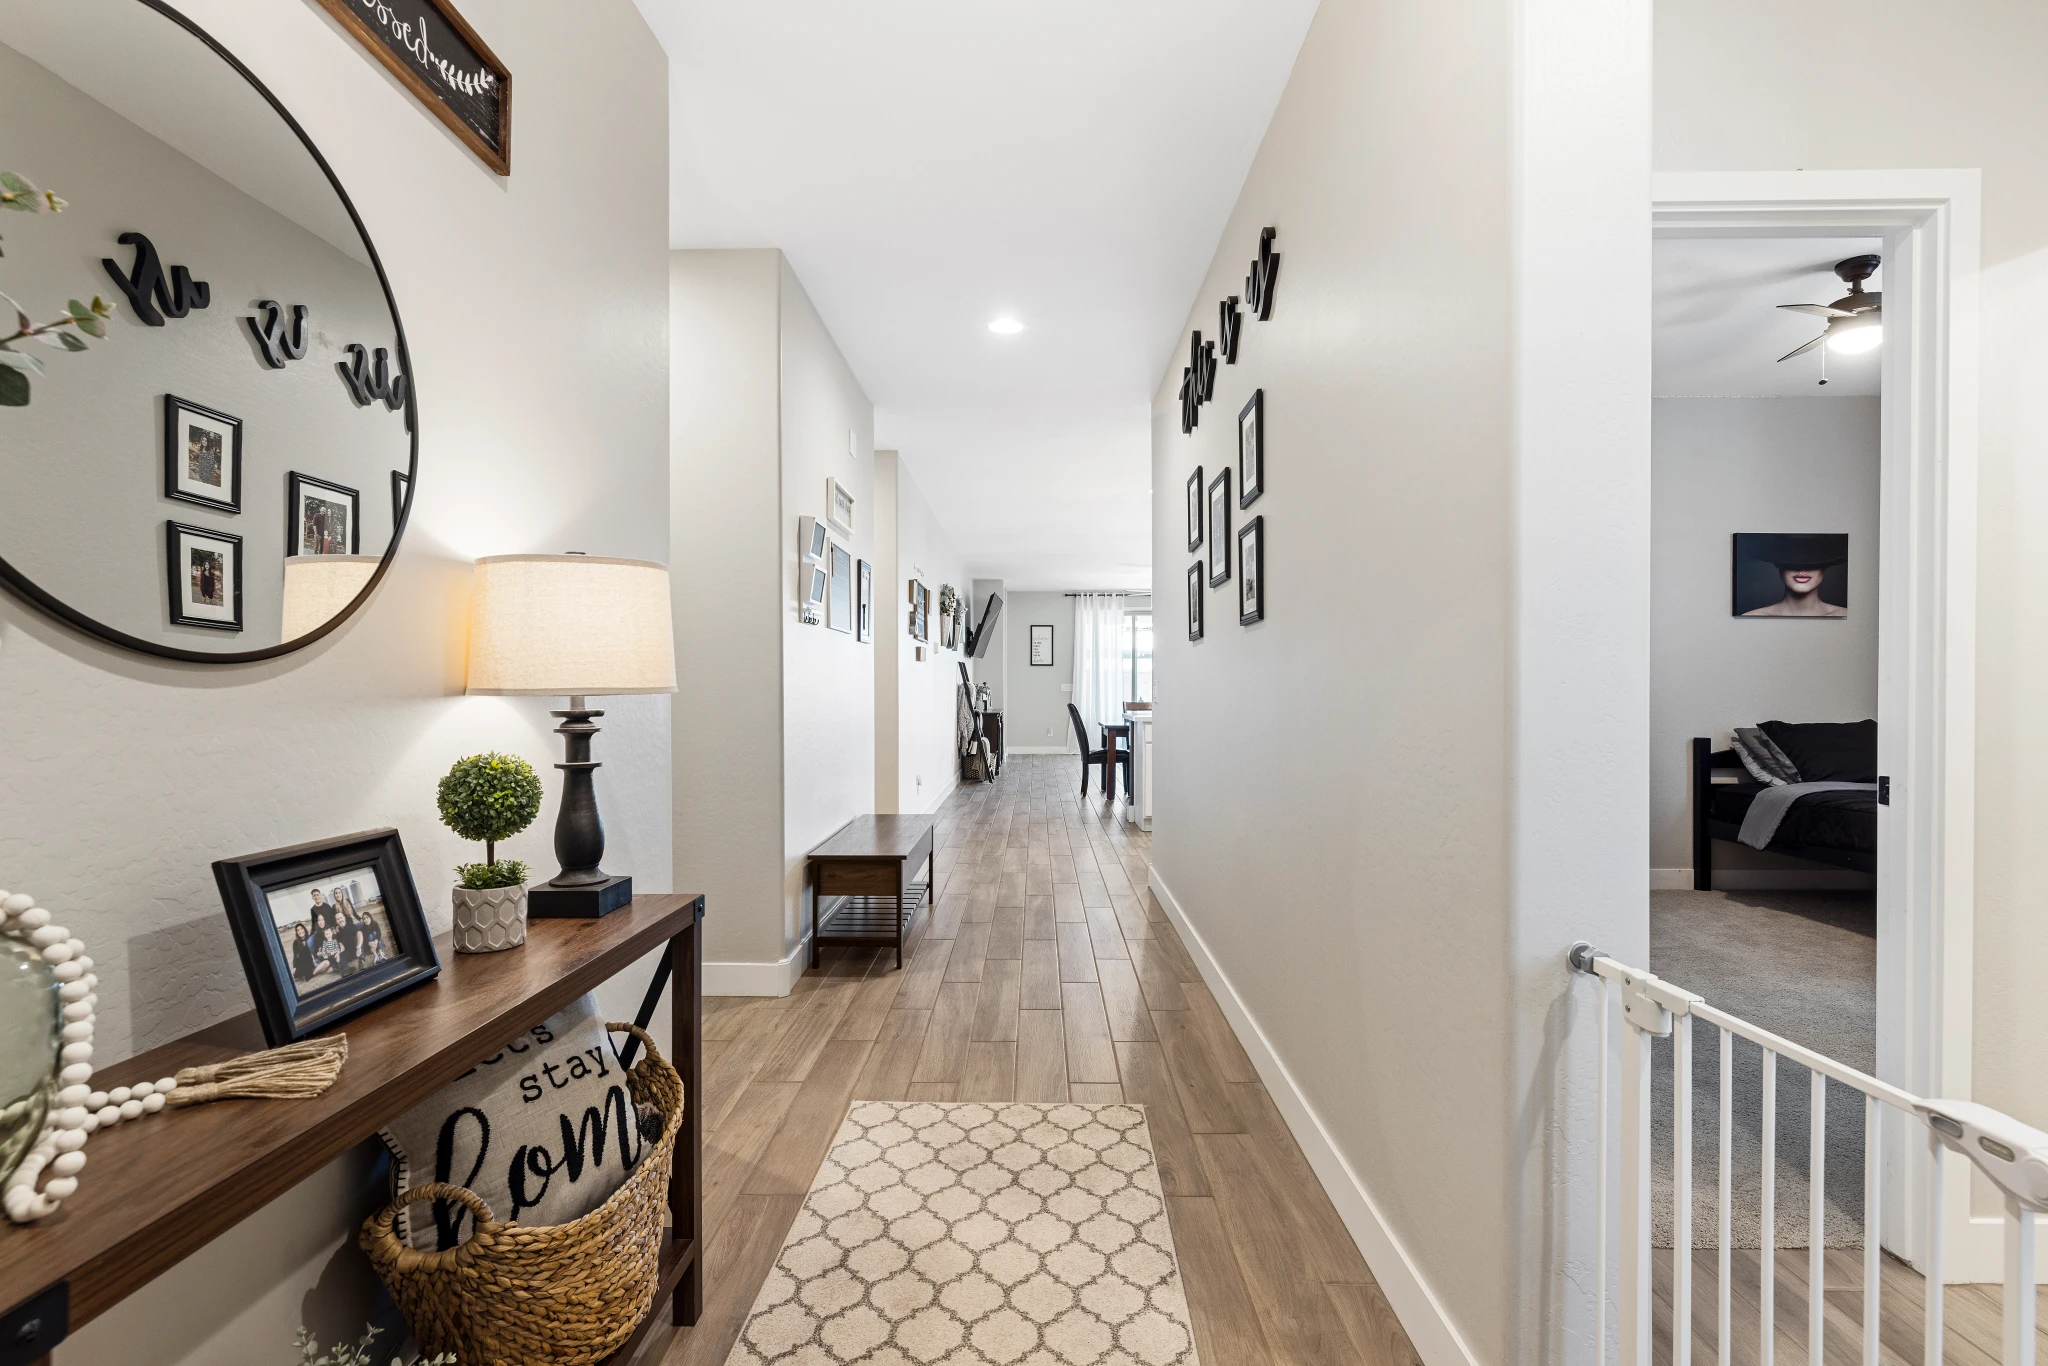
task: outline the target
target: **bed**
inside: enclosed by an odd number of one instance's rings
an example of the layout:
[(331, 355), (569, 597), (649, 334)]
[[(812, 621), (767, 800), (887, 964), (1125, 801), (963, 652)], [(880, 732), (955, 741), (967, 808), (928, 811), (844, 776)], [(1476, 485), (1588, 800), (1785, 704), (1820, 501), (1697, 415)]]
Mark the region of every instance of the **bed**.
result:
[[(1800, 724), (1765, 722), (1760, 725), (1797, 765), (1796, 780), (1844, 784), (1830, 789), (1807, 791), (1793, 799), (1764, 848), (1769, 852), (1845, 870), (1874, 874), (1877, 867), (1877, 807), (1885, 801), (1884, 783), (1876, 773), (1876, 723)], [(1753, 803), (1771, 785), (1755, 775), (1734, 748), (1715, 750), (1709, 737), (1691, 740), (1691, 763), (1694, 888), (1712, 890), (1712, 841), (1737, 842)]]

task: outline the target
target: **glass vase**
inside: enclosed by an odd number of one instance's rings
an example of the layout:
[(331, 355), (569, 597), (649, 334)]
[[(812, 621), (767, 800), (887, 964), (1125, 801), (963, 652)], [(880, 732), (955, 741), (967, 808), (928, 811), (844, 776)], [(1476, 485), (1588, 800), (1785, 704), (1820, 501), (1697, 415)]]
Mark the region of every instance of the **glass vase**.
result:
[(61, 1007), (59, 985), (48, 964), (26, 946), (0, 936), (0, 1182), (4, 1182), (38, 1139), (57, 1088), (61, 1043)]

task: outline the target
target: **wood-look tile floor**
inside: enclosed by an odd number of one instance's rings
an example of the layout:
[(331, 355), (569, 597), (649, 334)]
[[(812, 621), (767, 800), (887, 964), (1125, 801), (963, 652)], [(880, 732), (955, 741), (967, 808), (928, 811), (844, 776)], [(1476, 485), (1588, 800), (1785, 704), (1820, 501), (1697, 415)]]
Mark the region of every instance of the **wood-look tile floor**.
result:
[(1098, 795), (1078, 798), (1078, 763), (1069, 756), (1014, 756), (997, 784), (964, 786), (940, 811), (937, 838), (939, 897), (901, 971), (887, 952), (840, 951), (784, 998), (707, 998), (705, 1012), (706, 1307), (698, 1326), (678, 1331), (663, 1359), (669, 1366), (722, 1366), (848, 1105), (854, 1098), (1130, 1102), (1146, 1106), (1201, 1358), (1208, 1366), (1419, 1366), (1413, 1349), (1174, 931), (1148, 890), (1149, 836), (1126, 826)]

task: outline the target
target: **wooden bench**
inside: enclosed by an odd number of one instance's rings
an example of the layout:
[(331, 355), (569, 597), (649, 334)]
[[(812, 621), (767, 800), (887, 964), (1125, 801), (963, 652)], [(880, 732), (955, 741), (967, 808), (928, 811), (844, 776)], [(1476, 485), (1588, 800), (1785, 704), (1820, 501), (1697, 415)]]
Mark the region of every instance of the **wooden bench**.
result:
[[(895, 947), (897, 968), (902, 967), (905, 930), (920, 905), (936, 899), (934, 816), (894, 814), (857, 817), (809, 853), (807, 872), (812, 914), (810, 968), (818, 968), (822, 947)], [(927, 871), (923, 885), (910, 880), (921, 864)], [(824, 902), (833, 897), (847, 898), (843, 903), (824, 912)]]

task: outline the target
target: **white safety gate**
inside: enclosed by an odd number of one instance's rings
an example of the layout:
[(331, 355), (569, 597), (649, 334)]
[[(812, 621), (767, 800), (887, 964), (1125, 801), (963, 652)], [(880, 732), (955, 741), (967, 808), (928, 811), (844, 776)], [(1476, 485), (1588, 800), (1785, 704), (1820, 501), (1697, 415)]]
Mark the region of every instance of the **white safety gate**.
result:
[[(1974, 1103), (1922, 1099), (1713, 1007), (1702, 997), (1578, 943), (1570, 951), (1571, 966), (1599, 979), (1597, 1289), (1602, 1364), (1606, 1359), (1609, 1250), (1619, 1247), (1619, 1366), (1652, 1366), (1652, 1039), (1673, 1037), (1672, 1366), (1692, 1366), (1693, 1029), (1674, 1025), (1689, 1016), (1718, 1030), (1720, 1076), (1717, 1313), (1719, 1363), (1733, 1361), (1731, 1247), (1734, 1041), (1745, 1039), (1763, 1050), (1761, 1114), (1760, 1366), (1773, 1364), (1777, 1093), (1777, 1058), (1803, 1066), (1810, 1075), (1808, 1361), (1823, 1363), (1825, 1139), (1827, 1088), (1832, 1081), (1864, 1096), (1863, 1366), (1879, 1363), (1880, 1298), (1881, 1106), (1907, 1117), (1906, 1132), (1926, 1144), (1937, 1172), (1944, 1148), (1966, 1154), (2003, 1193), (2006, 1204), (2003, 1356), (2005, 1366), (2035, 1366), (2035, 1219), (2048, 1208), (2048, 1134)], [(1923, 1362), (1937, 1366), (1942, 1360), (1942, 1180), (1927, 1180)], [(1624, 1027), (1619, 1132), (1615, 1130), (1612, 1097), (1612, 1030), (1618, 1018)], [(1620, 1152), (1619, 1226), (1613, 1224), (1614, 1153)]]

